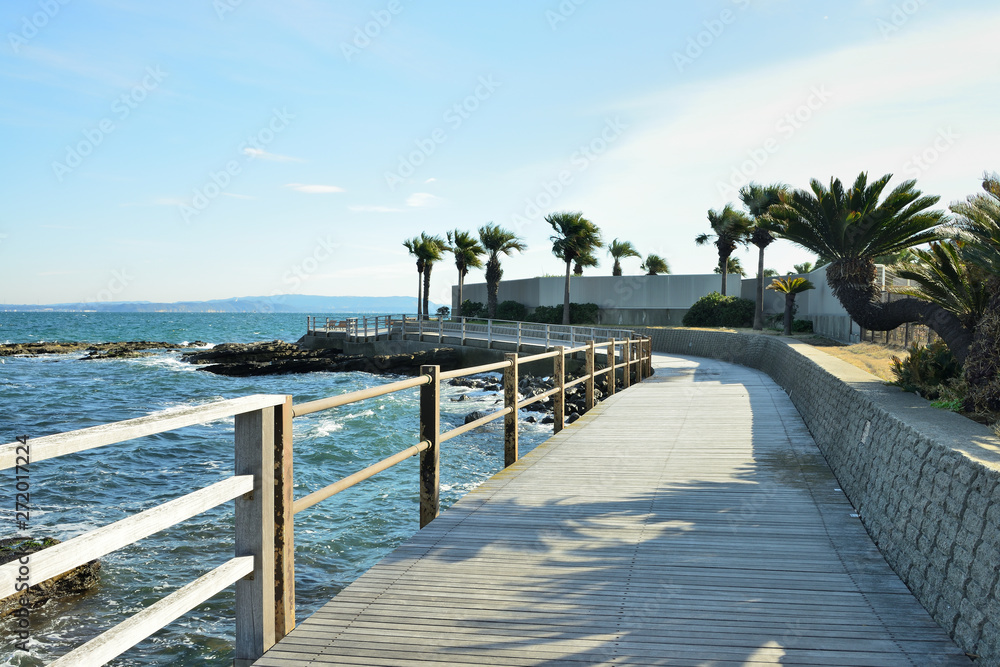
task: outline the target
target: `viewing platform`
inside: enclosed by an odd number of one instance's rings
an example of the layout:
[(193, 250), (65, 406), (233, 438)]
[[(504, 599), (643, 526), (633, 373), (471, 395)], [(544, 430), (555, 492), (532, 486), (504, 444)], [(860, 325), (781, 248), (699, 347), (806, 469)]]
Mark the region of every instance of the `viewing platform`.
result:
[(253, 664), (268, 667), (314, 664), (363, 665), (462, 665), (615, 664), (668, 665), (966, 665), (971, 663), (886, 564), (838, 484), (787, 394), (762, 372), (714, 360), (656, 354), (653, 376), (614, 396), (461, 499), (297, 627)]

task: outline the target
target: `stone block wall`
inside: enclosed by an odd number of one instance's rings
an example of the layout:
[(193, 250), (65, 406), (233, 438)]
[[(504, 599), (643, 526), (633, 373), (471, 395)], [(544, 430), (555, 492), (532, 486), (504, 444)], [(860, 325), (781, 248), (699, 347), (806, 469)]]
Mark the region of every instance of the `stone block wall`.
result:
[(718, 331), (649, 328), (638, 331), (652, 338), (654, 351), (708, 357), (752, 367), (767, 373), (788, 393), (868, 531), (890, 565), (940, 625), (947, 630), (964, 651), (981, 656), (977, 664), (1000, 665), (1000, 443), (989, 428), (949, 412), (930, 407), (927, 401), (885, 385), (881, 380), (849, 364), (792, 339)]

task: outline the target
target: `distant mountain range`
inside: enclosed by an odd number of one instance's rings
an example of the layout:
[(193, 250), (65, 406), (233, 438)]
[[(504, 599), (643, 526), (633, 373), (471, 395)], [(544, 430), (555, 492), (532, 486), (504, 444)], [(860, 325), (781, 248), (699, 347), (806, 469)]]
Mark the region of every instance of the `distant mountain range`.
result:
[[(416, 314), (416, 297), (332, 296), (278, 295), (270, 297), (238, 297), (227, 299), (162, 303), (141, 301), (133, 302), (65, 303), (41, 305), (1, 305), (0, 310), (5, 311), (129, 312), (208, 312), (231, 313), (304, 313), (313, 314), (336, 313), (379, 313)], [(431, 302), (429, 310), (433, 313), (442, 305)]]

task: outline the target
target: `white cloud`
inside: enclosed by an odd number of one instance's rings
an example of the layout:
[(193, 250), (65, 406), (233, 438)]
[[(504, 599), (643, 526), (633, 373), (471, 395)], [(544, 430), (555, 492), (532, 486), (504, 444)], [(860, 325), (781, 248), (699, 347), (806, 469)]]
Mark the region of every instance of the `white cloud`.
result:
[(312, 184), (290, 183), (284, 186), (299, 192), (314, 194), (339, 193), (345, 191), (344, 189), (333, 185)]
[(348, 211), (357, 212), (391, 213), (400, 212), (402, 211), (402, 209), (384, 206), (370, 205), (353, 205), (348, 207)]
[(281, 162), (305, 162), (302, 159), (283, 155), (270, 153), (262, 149), (251, 148), (249, 147), (243, 150), (243, 153), (253, 159), (260, 159)]
[(436, 206), (444, 201), (443, 199), (434, 195), (427, 193), (415, 193), (407, 197), (406, 204), (411, 207), (415, 207), (419, 208)]

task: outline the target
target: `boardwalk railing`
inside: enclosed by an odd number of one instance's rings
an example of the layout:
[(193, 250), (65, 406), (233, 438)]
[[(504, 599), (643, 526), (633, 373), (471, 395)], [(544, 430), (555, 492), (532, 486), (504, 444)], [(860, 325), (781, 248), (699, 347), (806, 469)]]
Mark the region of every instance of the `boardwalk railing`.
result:
[[(552, 396), (554, 411), (554, 433), (564, 429), (566, 389), (583, 383), (587, 411), (595, 405), (595, 381), (604, 376), (609, 394), (614, 393), (619, 380), (625, 389), (652, 374), (650, 339), (633, 338), (565, 347), (521, 358), (509, 352), (501, 362), (442, 372), (439, 366), (423, 366), (419, 376), (377, 387), (298, 404), (287, 395), (256, 395), (187, 408), (156, 413), (134, 419), (30, 440), (30, 461), (23, 454), (27, 449), (21, 442), (0, 445), (0, 470), (29, 466), (44, 460), (224, 418), (235, 417), (235, 475), (207, 487), (29, 555), (27, 565), (16, 561), (0, 566), (0, 599), (15, 594), (27, 566), (31, 586), (66, 572), (229, 501), (235, 499), (235, 557), (55, 661), (53, 665), (98, 665), (109, 661), (221, 591), (235, 583), (236, 667), (248, 666), (295, 627), (294, 556), (293, 531), (294, 515), (411, 457), (419, 455), (420, 527), (427, 525), (440, 511), (440, 444), (493, 421), (504, 419), (504, 466), (518, 461), (518, 410)], [(323, 488), (293, 500), (292, 451), (292, 419), (415, 387), (420, 387), (418, 443)], [(504, 407), (455, 429), (440, 432), (441, 381), (499, 370), (503, 375)], [(554, 387), (548, 391), (518, 399), (519, 366), (552, 358)], [(580, 377), (567, 381), (566, 358), (582, 354), (584, 363)], [(597, 354), (604, 356), (604, 368), (597, 369)]]

